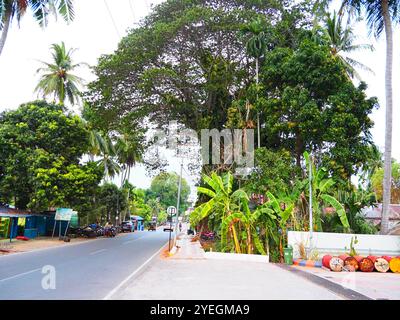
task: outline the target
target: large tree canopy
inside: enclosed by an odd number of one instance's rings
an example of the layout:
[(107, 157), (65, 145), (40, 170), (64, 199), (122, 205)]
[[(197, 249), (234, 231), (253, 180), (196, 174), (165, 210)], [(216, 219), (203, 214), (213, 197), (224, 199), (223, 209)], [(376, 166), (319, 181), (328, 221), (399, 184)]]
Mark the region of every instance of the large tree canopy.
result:
[(171, 120), (177, 120), (189, 128), (197, 130), (204, 128), (222, 128), (227, 120), (227, 111), (233, 100), (243, 93), (242, 89), (249, 85), (253, 78), (255, 72), (252, 60), (246, 53), (246, 39), (241, 30), (243, 26), (258, 17), (262, 18), (269, 27), (267, 34), (270, 48), (277, 45), (293, 45), (302, 26), (308, 22), (304, 17), (303, 5), (292, 6), (292, 1), (224, 0), (217, 1), (201, 0), (169, 0), (155, 7), (153, 12), (141, 22), (140, 27), (131, 30), (121, 42), (118, 49), (114, 54), (103, 56), (95, 70), (99, 79), (89, 85), (89, 91), (86, 97), (92, 108), (102, 115), (98, 120), (104, 125), (107, 120), (110, 126), (117, 127), (121, 119), (128, 114), (134, 114), (138, 119), (147, 116), (155, 123), (162, 125)]
[[(310, 6), (308, 0), (295, 5), (295, 1), (246, 1), (224, 0), (219, 1), (193, 0), (182, 1), (170, 0), (160, 5), (121, 41), (118, 49), (114, 54), (103, 56), (95, 68), (98, 79), (90, 85), (86, 97), (89, 109), (97, 114), (98, 125), (116, 129), (125, 123), (128, 116), (131, 127), (140, 127), (150, 122), (162, 126), (172, 119), (191, 129), (255, 128), (255, 116), (260, 113), (261, 131), (261, 145), (271, 150), (288, 149), (299, 167), (305, 150), (313, 151), (333, 175), (346, 180), (358, 171), (372, 144), (370, 130), (373, 124), (368, 115), (376, 105), (376, 99), (367, 99), (365, 93), (366, 86), (362, 82), (357, 89), (347, 76), (343, 64), (332, 53), (328, 45), (312, 41)], [(266, 42), (264, 55), (259, 59), (260, 75), (260, 85), (255, 85), (255, 59), (246, 51), (246, 44), (251, 36), (243, 31), (247, 25), (256, 20), (260, 22)]]
[(0, 196), (2, 201), (12, 203), (21, 209), (30, 208), (34, 210), (45, 210), (50, 207), (63, 206), (69, 206), (77, 209), (90, 201), (91, 197), (102, 177), (101, 173), (94, 163), (80, 164), (81, 156), (88, 150), (88, 133), (81, 119), (77, 116), (65, 114), (61, 106), (48, 104), (42, 100), (21, 105), (17, 110), (3, 112), (0, 117)]
[(315, 43), (305, 38), (297, 49), (277, 48), (267, 53), (261, 73), (262, 91), (259, 103), (262, 110), (265, 128), (262, 141), (269, 148), (290, 150), (300, 166), (301, 156), (305, 150), (312, 150), (320, 161), (341, 179), (348, 179), (360, 169), (364, 160), (369, 157), (370, 147), (373, 143), (370, 131), (374, 122), (368, 117), (377, 104), (377, 100), (373, 98), (367, 99), (365, 93), (366, 85), (362, 83), (356, 88), (346, 75), (346, 70), (337, 58), (331, 55), (329, 48)]

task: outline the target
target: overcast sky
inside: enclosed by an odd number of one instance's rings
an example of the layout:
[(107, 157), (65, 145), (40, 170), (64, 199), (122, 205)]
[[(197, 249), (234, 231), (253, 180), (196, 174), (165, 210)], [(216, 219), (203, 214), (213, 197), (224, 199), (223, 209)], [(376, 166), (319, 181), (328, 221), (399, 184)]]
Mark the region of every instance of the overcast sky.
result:
[[(120, 39), (125, 35), (128, 28), (134, 27), (136, 23), (150, 11), (152, 4), (162, 3), (162, 0), (75, 0), (76, 18), (70, 25), (65, 24), (60, 18), (57, 22), (51, 19), (49, 25), (46, 29), (42, 30), (28, 13), (22, 20), (19, 28), (15, 22), (11, 27), (6, 44), (0, 59), (0, 111), (8, 109), (15, 109), (22, 103), (36, 99), (34, 91), (38, 78), (36, 71), (40, 66), (38, 60), (49, 61), (50, 57), (49, 47), (53, 43), (64, 41), (68, 48), (72, 47), (78, 49), (73, 55), (75, 62), (85, 62), (91, 65), (95, 65), (99, 56), (103, 54), (111, 53), (115, 50)], [(355, 27), (355, 32), (359, 37), (359, 43), (367, 43), (374, 44), (375, 52), (362, 51), (356, 52), (350, 56), (375, 70), (375, 75), (359, 71), (368, 86), (368, 95), (379, 97), (380, 108), (373, 113), (371, 117), (376, 124), (372, 131), (375, 142), (383, 152), (384, 144), (385, 118), (385, 88), (384, 84), (385, 62), (385, 48), (384, 35), (377, 41), (372, 37), (368, 37), (364, 22), (360, 22)], [(400, 144), (397, 140), (400, 136), (399, 119), (400, 115), (398, 86), (400, 74), (399, 45), (400, 33), (397, 27), (394, 36), (394, 55), (393, 86), (394, 90), (393, 139), (393, 157), (400, 161)], [(142, 167), (138, 167), (133, 170), (131, 182), (137, 186), (145, 188), (149, 186), (151, 180), (145, 175), (145, 171)], [(89, 82), (95, 78), (88, 69), (81, 69), (78, 74)], [(173, 160), (169, 170), (179, 171), (177, 162)], [(190, 176), (184, 172), (184, 177), (190, 182)]]

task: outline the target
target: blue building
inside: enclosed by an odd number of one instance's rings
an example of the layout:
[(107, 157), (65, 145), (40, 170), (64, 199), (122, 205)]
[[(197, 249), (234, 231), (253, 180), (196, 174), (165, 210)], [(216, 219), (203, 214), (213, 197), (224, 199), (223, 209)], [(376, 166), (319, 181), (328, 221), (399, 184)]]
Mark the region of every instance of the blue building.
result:
[[(28, 238), (35, 238), (39, 236), (48, 236), (52, 234), (54, 225), (55, 210), (42, 213), (33, 213), (28, 210), (20, 210), (7, 206), (0, 206), (0, 238), (8, 238), (12, 239), (18, 236), (24, 236)], [(56, 226), (55, 234), (62, 233), (63, 235), (67, 226), (67, 221), (62, 221), (61, 223), (57, 223)]]
[(135, 215), (131, 215), (130, 218), (134, 225), (134, 229), (136, 230), (143, 231), (144, 229), (144, 219), (140, 216)]

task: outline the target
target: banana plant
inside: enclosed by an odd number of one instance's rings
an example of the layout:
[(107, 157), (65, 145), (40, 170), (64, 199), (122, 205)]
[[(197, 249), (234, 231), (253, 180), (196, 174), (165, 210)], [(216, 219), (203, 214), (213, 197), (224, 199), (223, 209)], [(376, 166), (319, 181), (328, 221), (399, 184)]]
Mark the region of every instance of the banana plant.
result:
[[(229, 172), (222, 177), (213, 172), (210, 176), (204, 175), (202, 177), (203, 181), (206, 183), (207, 187), (198, 187), (197, 189), (198, 193), (208, 196), (211, 199), (200, 205), (191, 213), (190, 220), (191, 225), (197, 225), (202, 220), (208, 217), (212, 214), (220, 221), (224, 221), (226, 218), (239, 212), (240, 205), (240, 201), (247, 197), (246, 193), (241, 188), (233, 192), (233, 175)], [(241, 249), (237, 230), (235, 224), (231, 224), (228, 231), (232, 236), (236, 253), (241, 253)]]
[[(349, 229), (350, 227), (346, 213), (345, 209), (341, 203), (334, 197), (328, 193), (332, 186), (334, 186), (335, 182), (332, 178), (327, 178), (327, 169), (323, 167), (317, 169), (315, 165), (312, 161), (308, 152), (307, 151), (303, 153), (306, 163), (306, 170), (308, 178), (310, 174), (310, 163), (311, 165), (311, 179), (313, 211), (313, 215), (315, 219), (315, 227), (316, 231), (322, 231), (321, 214), (323, 209), (323, 205), (328, 204), (334, 208), (339, 217), (342, 224), (344, 228)], [(307, 193), (309, 188), (309, 180), (307, 177), (307, 182), (305, 179), (305, 184)]]
[(247, 254), (252, 254), (255, 248), (261, 255), (269, 255), (268, 240), (266, 243), (266, 250), (260, 238), (258, 231), (260, 225), (265, 223), (265, 220), (272, 223), (267, 226), (266, 230), (269, 230), (275, 223), (276, 218), (272, 210), (264, 206), (258, 208), (252, 212), (249, 207), (249, 200), (248, 195), (242, 191), (240, 197), (241, 201), (239, 209), (242, 211), (235, 212), (223, 219), (222, 223), (221, 232), (222, 236), (221, 241), (223, 245), (226, 241), (226, 235), (229, 228), (234, 224), (239, 224), (244, 227), (245, 241), (245, 245)]
[(276, 217), (277, 222), (280, 229), (279, 238), (279, 249), (282, 260), (283, 256), (283, 249), (286, 244), (286, 235), (287, 225), (289, 218), (294, 218), (294, 214), (295, 204), (292, 202), (286, 202), (281, 199), (278, 200), (271, 192), (267, 192), (268, 201), (266, 204), (267, 207), (270, 208)]

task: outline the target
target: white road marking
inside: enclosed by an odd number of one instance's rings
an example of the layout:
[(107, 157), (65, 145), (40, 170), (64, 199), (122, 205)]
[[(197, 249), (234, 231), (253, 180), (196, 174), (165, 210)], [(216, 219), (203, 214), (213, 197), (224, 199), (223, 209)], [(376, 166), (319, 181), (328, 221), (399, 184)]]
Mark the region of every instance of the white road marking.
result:
[(7, 278), (1, 279), (0, 278), (0, 282), (2, 282), (13, 279), (26, 275), (42, 270), (42, 268), (38, 268), (27, 272), (21, 273)]
[(144, 237), (145, 236), (141, 236), (141, 237), (134, 239), (126, 241), (122, 243), (123, 245), (131, 243)]
[(142, 269), (157, 255), (163, 250), (166, 245), (166, 242), (164, 245), (163, 244), (159, 250), (158, 250), (148, 259), (138, 268), (126, 278), (116, 287), (107, 294), (103, 299), (104, 300), (108, 300), (124, 285), (133, 277)]
[(95, 255), (95, 254), (103, 252), (107, 250), (108, 249), (100, 249), (102, 250), (98, 250), (90, 253), (90, 255)]

